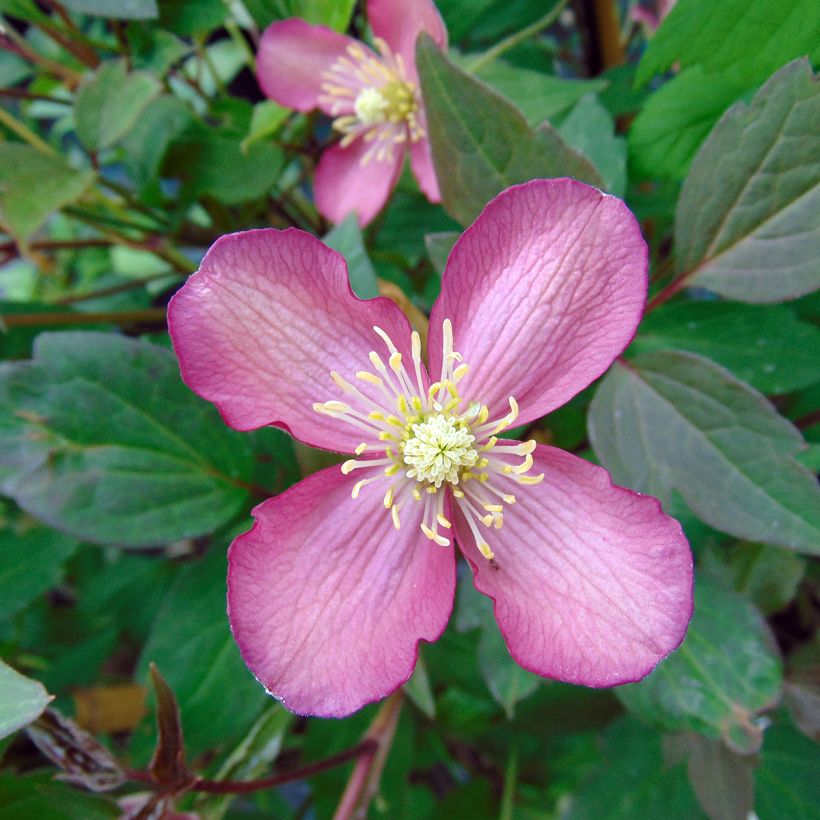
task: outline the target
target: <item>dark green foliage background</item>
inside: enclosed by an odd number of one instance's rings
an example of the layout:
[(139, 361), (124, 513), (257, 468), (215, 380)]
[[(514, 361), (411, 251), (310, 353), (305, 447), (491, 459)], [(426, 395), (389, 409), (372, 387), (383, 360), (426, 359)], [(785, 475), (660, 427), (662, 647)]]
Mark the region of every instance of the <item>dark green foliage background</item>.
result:
[[(0, 230), (0, 818), (117, 817), (116, 799), (148, 788), (133, 780), (104, 795), (52, 777), (58, 772), (27, 740), (24, 729), (48, 703), (73, 716), (87, 688), (147, 683), (153, 661), (177, 697), (190, 767), (213, 780), (250, 780), (311, 763), (356, 745), (380, 711), (376, 704), (341, 722), (294, 717), (269, 698), (241, 662), (225, 617), (225, 554), (232, 537), (248, 527), (250, 507), (332, 460), (271, 429), (240, 435), (181, 383), (164, 323), (167, 301), (218, 235), (251, 227), (296, 225), (319, 236), (347, 257), (353, 289), (365, 299), (398, 287), (417, 316), (430, 309), (451, 244), (492, 196), (509, 185), (536, 177), (574, 176), (625, 198), (640, 220), (652, 254), (650, 305), (633, 344), (598, 383), (536, 425), (535, 436), (602, 463), (622, 485), (655, 495), (684, 526), (696, 559), (696, 611), (684, 644), (642, 682), (612, 690), (592, 690), (541, 680), (512, 663), (485, 599), (463, 577), (451, 625), (437, 644), (423, 647), (367, 816), (397, 818), (690, 818), (775, 820), (820, 817), (820, 564), (820, 129), (820, 19), (811, 0), (680, 0), (655, 33), (633, 21), (634, 2), (551, 4), (497, 0), (438, 0), (452, 43), (446, 56), (421, 37), (416, 56), (444, 203), (428, 204), (407, 170), (383, 213), (362, 232), (351, 217), (334, 228), (316, 214), (309, 183), (321, 150), (333, 138), (323, 116), (293, 113), (262, 97), (253, 76), (254, 44), (267, 24), (293, 15), (367, 38), (363, 5), (347, 0), (64, 1), (0, 0)], [(352, 770), (350, 762), (288, 786), (241, 797), (190, 792), (176, 806), (204, 817), (332, 817)], [(150, 697), (148, 713), (125, 732), (98, 731), (99, 739), (124, 769), (145, 771), (157, 741)], [(599, 72), (608, 10), (621, 25), (623, 59)]]

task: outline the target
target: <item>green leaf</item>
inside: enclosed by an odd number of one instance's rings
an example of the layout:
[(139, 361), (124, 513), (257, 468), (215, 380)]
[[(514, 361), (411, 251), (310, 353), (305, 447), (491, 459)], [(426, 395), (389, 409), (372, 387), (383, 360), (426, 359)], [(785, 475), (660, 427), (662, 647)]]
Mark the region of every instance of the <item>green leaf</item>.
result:
[(289, 109), (283, 107), (271, 100), (265, 100), (254, 106), (248, 135), (241, 141), (241, 147), (244, 152), (249, 146), (258, 141), (274, 135), (292, 113)]
[(116, 0), (112, 2), (108, 0), (64, 0), (64, 5), (73, 12), (108, 18), (145, 20), (157, 18), (159, 14), (156, 0)]
[(428, 36), (422, 35), (417, 42), (417, 64), (424, 97), (433, 156), (445, 209), (463, 225), (469, 224), (492, 197), (513, 184), (540, 177), (573, 176), (600, 187), (603, 183), (589, 161), (565, 143), (562, 137), (546, 122), (534, 131), (517, 108), (483, 83), (460, 69), (447, 59)]
[(38, 718), (52, 698), (40, 683), (25, 677), (0, 660), (0, 739), (7, 736)]
[(347, 263), (349, 279), (352, 290), (361, 299), (370, 299), (379, 295), (376, 273), (366, 251), (355, 213), (352, 213), (327, 233), (323, 238), (324, 243), (344, 256)]
[(722, 76), (704, 75), (701, 66), (694, 66), (683, 71), (650, 96), (633, 122), (628, 135), (628, 143), (630, 166), (638, 175), (648, 178), (661, 177), (674, 180), (683, 179), (699, 147), (723, 112), (743, 94), (745, 87)]
[(820, 797), (820, 779), (817, 775), (818, 746), (803, 735), (788, 727), (774, 726), (766, 732), (761, 758), (761, 763), (755, 777), (755, 810), (760, 818), (788, 818), (792, 820), (816, 820)]
[(435, 718), (436, 710), (435, 701), (425, 663), (420, 652), (413, 674), (403, 687), (404, 691), (421, 712), (431, 720)]
[[(599, 79), (591, 80), (569, 79), (514, 66), (502, 60), (495, 60), (479, 69), (475, 75), (517, 106), (531, 125), (535, 126), (546, 120), (551, 120), (573, 107), (583, 97), (588, 94), (594, 94), (606, 88), (608, 82)], [(465, 58), (460, 61), (462, 68), (468, 66), (471, 58)]]
[(806, 560), (790, 552), (764, 544), (747, 544), (743, 543), (729, 547), (713, 548), (701, 554), (701, 569), (750, 600), (766, 615), (781, 611), (795, 596), (806, 569)]
[(769, 404), (764, 397), (707, 359), (683, 352), (647, 353), (626, 363), (616, 363), (600, 385), (590, 407), (589, 434), (595, 453), (618, 483), (659, 497), (667, 509), (675, 488), (696, 515), (713, 527), (741, 538), (774, 544), (816, 555), (820, 554), (820, 488), (812, 475), (793, 458), (805, 445), (798, 431)]
[(592, 162), (602, 178), (606, 190), (615, 195), (623, 197), (626, 187), (626, 141), (621, 137), (615, 135), (615, 123), (610, 115), (593, 94), (587, 94), (580, 100), (560, 126), (558, 130), (569, 145), (578, 150)]
[(29, 146), (10, 142), (0, 142), (0, 223), (11, 233), (25, 240), (41, 226), (49, 214), (77, 200), (95, 178), (94, 171), (73, 169), (63, 157), (43, 153)]
[(138, 667), (140, 677), (146, 677), (149, 663), (154, 662), (161, 669), (179, 704), (188, 755), (193, 759), (208, 750), (228, 748), (250, 729), (269, 697), (244, 665), (230, 632), (225, 605), (227, 564), (224, 544), (213, 544), (206, 556), (180, 571), (158, 610), (153, 630), (143, 648)]
[(224, 135), (212, 129), (199, 127), (175, 142), (166, 156), (164, 168), (168, 175), (180, 177), (184, 180), (183, 192), (180, 199), (186, 202), (195, 200), (204, 193), (228, 205), (232, 205), (262, 198), (270, 193), (278, 178), (284, 163), (283, 154), (277, 146), (267, 143), (256, 143), (243, 150), (240, 139)]
[(723, 0), (719, 5), (700, 0), (679, 0), (651, 40), (641, 61), (636, 80), (640, 85), (657, 73), (664, 72), (678, 61), (684, 68), (699, 63), (707, 72), (743, 78), (751, 88), (786, 62), (809, 52), (815, 60), (820, 54), (820, 22), (814, 0), (796, 0), (786, 3), (775, 0)]
[(66, 532), (94, 542), (136, 546), (158, 545), (207, 533), (230, 520), (248, 495), (241, 482), (253, 468), (247, 443), (224, 425), (214, 408), (197, 398), (179, 380), (177, 360), (169, 350), (109, 334), (76, 332), (43, 334), (37, 339), (33, 361), (5, 365), (0, 371), (0, 489), (33, 515)]
[[(220, 781), (241, 781), (258, 779), (270, 773), (272, 764), (277, 758), (282, 748), (287, 732), (295, 720), (295, 716), (278, 703), (272, 703), (262, 713), (225, 761), (213, 779)], [(224, 815), (237, 795), (226, 794), (222, 795), (201, 795), (194, 806), (210, 820), (220, 820)]]
[(159, 10), (161, 26), (183, 37), (190, 37), (208, 32), (220, 26), (228, 15), (228, 8), (222, 0), (197, 0), (196, 4), (188, 0), (162, 0)]
[(748, 106), (740, 102), (726, 112), (698, 153), (681, 193), (676, 216), (676, 239), (678, 270), (686, 276), (689, 284), (702, 286), (733, 299), (749, 302), (776, 302), (805, 294), (820, 287), (820, 132), (815, 125), (820, 121), (820, 86), (807, 60), (799, 60), (784, 67), (763, 86)]
[(77, 95), (74, 110), (78, 137), (91, 152), (112, 146), (121, 139), (134, 127), (149, 104), (161, 92), (161, 85), (155, 76), (147, 72), (128, 72), (124, 61), (104, 62), (94, 76), (81, 87)]
[(516, 704), (533, 693), (540, 683), (540, 677), (520, 667), (511, 657), (494, 616), (491, 600), (476, 590), (470, 574), (465, 574), (458, 585), (456, 625), (460, 632), (477, 627), (481, 629), (477, 652), (479, 667), (482, 676), (495, 701), (504, 708), (507, 718), (513, 720)]
[(665, 737), (664, 750), (669, 758), (671, 752), (686, 758), (690, 783), (702, 806), (712, 820), (749, 820), (754, 804), (754, 758), (731, 751), (722, 741), (706, 738), (693, 732), (681, 736)]
[(26, 820), (32, 818), (39, 820), (110, 820), (122, 817), (122, 811), (115, 802), (102, 796), (86, 793), (71, 785), (54, 780), (52, 772), (25, 774), (9, 771), (0, 776), (0, 820)]
[(162, 95), (151, 104), (142, 114), (139, 119), (122, 141), (123, 153), (123, 160), (137, 186), (143, 188), (157, 176), (166, 152), (172, 140), (179, 136), (191, 123), (192, 117), (190, 110), (179, 98), (169, 95)]
[(609, 726), (603, 736), (604, 766), (568, 801), (568, 809), (560, 815), (568, 820), (630, 820), (640, 817), (668, 820), (706, 820), (702, 812), (689, 785), (682, 761), (672, 764), (665, 763), (660, 734), (631, 718), (620, 718)]
[(432, 264), (436, 271), (439, 275), (443, 274), (450, 253), (455, 243), (460, 236), (460, 232), (449, 231), (426, 234), (424, 238), (426, 250)]
[(33, 527), (18, 533), (8, 529), (0, 530), (0, 620), (7, 619), (56, 584), (62, 575), (62, 565), (78, 547), (77, 541), (47, 528)]
[(762, 740), (763, 725), (755, 717), (778, 700), (782, 684), (782, 667), (773, 638), (761, 616), (751, 604), (710, 581), (699, 578), (695, 588), (695, 611), (682, 645), (641, 682), (620, 687), (615, 690), (619, 698), (631, 711), (669, 731), (693, 730), (711, 738), (721, 738), (729, 747), (742, 754), (752, 753), (758, 749)]
[(710, 358), (730, 371), (739, 379), (768, 394), (787, 393), (820, 381), (820, 329), (806, 322), (799, 321), (790, 309), (782, 305), (756, 306), (710, 301), (689, 301), (666, 304), (646, 316), (641, 324), (638, 335), (628, 349), (628, 355), (659, 350), (682, 349)]

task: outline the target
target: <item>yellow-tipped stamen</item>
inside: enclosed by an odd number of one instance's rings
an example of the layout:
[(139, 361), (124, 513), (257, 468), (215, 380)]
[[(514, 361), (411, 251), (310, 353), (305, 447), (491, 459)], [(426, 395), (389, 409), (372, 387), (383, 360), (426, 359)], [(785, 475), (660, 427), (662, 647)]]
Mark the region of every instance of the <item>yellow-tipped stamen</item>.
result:
[(397, 530), (401, 523), (399, 511), (405, 503), (423, 503), (420, 527), (425, 536), (444, 547), (452, 542), (438, 530), (453, 530), (452, 520), (444, 514), (447, 499), (458, 506), (477, 550), (497, 569), (493, 549), (478, 528), (503, 529), (505, 505), (513, 505), (517, 498), (506, 490), (503, 479), (528, 487), (543, 481), (544, 474), (533, 475), (535, 441), (518, 442), (498, 438), (497, 434), (514, 424), (520, 412), (515, 397), (509, 397), (509, 410), (504, 416), (491, 419), (490, 408), (481, 401), (462, 396), (458, 386), (470, 369), (453, 346), (452, 322), (445, 320), (442, 325), (442, 366), (439, 380), (424, 388), (426, 376), (421, 365), (421, 337), (414, 330), (409, 344), (413, 366), (409, 372), (403, 356), (386, 332), (374, 325), (374, 331), (386, 346), (387, 361), (375, 350), (367, 356), (374, 372), (365, 369), (356, 373), (358, 381), (378, 389), (375, 399), (334, 372), (331, 376), (335, 386), (345, 394), (346, 401), (335, 399), (313, 405), (316, 411), (367, 430), (368, 438), (354, 449), (357, 457), (372, 453), (376, 458), (352, 458), (341, 465), (344, 475), (365, 467), (375, 467), (377, 474), (355, 483), (351, 494), (355, 499), (367, 483), (382, 480), (383, 502)]

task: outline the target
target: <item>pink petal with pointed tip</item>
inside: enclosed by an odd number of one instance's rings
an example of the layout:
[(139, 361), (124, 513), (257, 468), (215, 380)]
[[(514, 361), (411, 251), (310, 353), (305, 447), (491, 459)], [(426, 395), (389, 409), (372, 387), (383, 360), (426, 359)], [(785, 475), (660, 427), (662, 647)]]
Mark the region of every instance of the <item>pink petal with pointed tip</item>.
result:
[(403, 145), (394, 145), (392, 159), (378, 160), (371, 157), (366, 163), (362, 161), (374, 143), (358, 138), (345, 148), (336, 145), (324, 151), (315, 173), (314, 184), (315, 201), (318, 210), (324, 217), (335, 223), (341, 222), (350, 212), (356, 212), (359, 224), (363, 227), (370, 223), (384, 206), (397, 181), (402, 168), (405, 150)]
[(410, 79), (416, 83), (417, 77), (415, 66), (415, 45), (418, 35), (425, 31), (443, 51), (447, 49), (447, 32), (442, 18), (432, 0), (368, 0), (367, 7), (368, 20), (374, 35), (384, 40), (394, 53), (401, 55)]
[[(173, 298), (168, 309), (169, 328), (183, 378), (192, 390), (216, 404), (228, 425), (246, 431), (271, 424), (286, 428), (306, 444), (342, 452), (352, 452), (367, 434), (338, 419), (316, 413), (312, 404), (345, 397), (329, 377), (332, 370), (354, 383), (356, 371), (371, 369), (368, 353), (374, 350), (386, 361), (390, 352), (372, 329), (375, 324), (387, 332), (407, 362), (411, 362), (410, 324), (395, 303), (385, 298), (361, 301), (351, 293), (344, 258), (304, 231), (266, 229), (230, 234), (219, 239), (207, 253), (199, 269)], [(376, 387), (357, 382), (363, 392), (384, 402)]]
[(422, 191), (430, 202), (437, 203), (441, 201), (441, 195), (433, 163), (429, 140), (426, 138), (410, 144), (411, 167)]
[[(350, 112), (341, 110), (333, 112), (318, 103), (322, 91), (323, 75), (339, 57), (345, 56), (347, 47), (358, 42), (326, 27), (312, 25), (299, 18), (290, 18), (283, 21), (274, 23), (267, 27), (262, 36), (257, 57), (257, 73), (260, 86), (265, 94), (283, 106), (304, 112), (319, 108), (332, 115)], [(371, 51), (363, 44), (359, 44), (367, 53)]]
[(455, 564), (452, 550), (432, 544), (419, 530), (422, 505), (412, 501), (402, 511), (401, 529), (396, 531), (382, 502), (386, 479), (364, 487), (356, 501), (350, 497), (351, 487), (363, 469), (344, 477), (337, 466), (309, 476), (287, 492), (260, 505), (252, 512), (257, 520), (252, 530), (234, 540), (229, 553), (228, 599), (231, 627), (246, 663), (264, 686), (294, 712), (340, 718), (394, 691), (409, 678), (416, 663), (419, 640), (434, 641), (444, 630), (452, 608), (455, 580)]
[(517, 503), (505, 507), (503, 527), (487, 533), (499, 569), (495, 569), (477, 550), (460, 513), (455, 514), (456, 539), (475, 571), (475, 587), (495, 600), (495, 614), (512, 656), (521, 666), (546, 677), (599, 688), (639, 680), (682, 642), (692, 611), (693, 558), (679, 524), (663, 513), (657, 500), (613, 485), (606, 470), (553, 447), (537, 446), (532, 474), (545, 473), (543, 482), (535, 486), (524, 486), (504, 477), (498, 483), (516, 496)]
[(453, 247), (443, 277), (441, 294), (431, 313), (429, 345), (432, 378), (437, 379), (440, 373), (442, 320), (447, 316), (453, 321), (455, 346), (471, 369), (460, 384), (461, 395), (488, 404), (493, 417), (505, 412), (509, 395), (515, 396), (521, 409), (519, 425), (535, 419), (560, 406), (602, 374), (631, 340), (642, 315), (647, 289), (647, 249), (634, 216), (622, 201), (572, 179), (534, 180), (508, 189), (493, 199)]

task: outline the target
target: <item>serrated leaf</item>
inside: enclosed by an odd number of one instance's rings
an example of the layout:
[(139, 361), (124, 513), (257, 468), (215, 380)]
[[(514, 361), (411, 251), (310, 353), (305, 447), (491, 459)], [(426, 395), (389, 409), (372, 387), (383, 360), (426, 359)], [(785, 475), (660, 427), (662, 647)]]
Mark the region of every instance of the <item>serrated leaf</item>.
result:
[(628, 349), (628, 355), (646, 352), (675, 349), (691, 351), (711, 359), (729, 370), (738, 378), (766, 394), (787, 393), (820, 381), (820, 329), (806, 322), (799, 321), (790, 309), (782, 305), (756, 306), (714, 301), (689, 301), (668, 303), (647, 315), (642, 322), (637, 336)]
[(353, 292), (361, 299), (370, 299), (379, 295), (376, 273), (365, 248), (361, 231), (354, 213), (352, 213), (328, 232), (323, 238), (324, 243), (344, 256), (347, 264), (349, 280)]
[(248, 731), (268, 699), (264, 690), (254, 679), (242, 661), (229, 629), (225, 603), (227, 562), (224, 543), (212, 546), (205, 557), (185, 567), (180, 571), (158, 609), (153, 629), (143, 648), (138, 666), (140, 678), (147, 674), (149, 661), (163, 669), (168, 683), (176, 696), (185, 725), (187, 750), (192, 760), (207, 750), (229, 747)]
[[(599, 79), (590, 80), (570, 79), (547, 74), (516, 66), (501, 60), (495, 60), (476, 71), (475, 75), (515, 104), (521, 111), (532, 126), (536, 126), (545, 120), (550, 120), (570, 109), (585, 95), (598, 93), (607, 87), (607, 81)], [(461, 59), (461, 64), (468, 69), (471, 58)]]
[(786, 62), (807, 53), (820, 54), (820, 23), (813, 0), (792, 0), (788, 4), (775, 0), (724, 0), (719, 4), (705, 3), (700, 0), (679, 0), (650, 42), (640, 64), (636, 80), (641, 85), (654, 74), (665, 71), (677, 61), (684, 67), (701, 63), (708, 72), (734, 76), (743, 75), (751, 87)]
[(546, 122), (533, 131), (521, 111), (483, 83), (451, 63), (426, 34), (417, 40), (417, 63), (427, 115), (429, 135), (443, 203), (448, 212), (463, 225), (469, 224), (492, 197), (511, 185), (539, 177), (573, 176), (600, 187), (603, 183), (590, 162), (567, 145), (561, 136)]
[(23, 676), (0, 659), (0, 738), (4, 738), (38, 718), (52, 699), (41, 683)]
[(136, 124), (140, 116), (154, 97), (158, 96), (162, 88), (160, 82), (153, 74), (146, 72), (128, 72), (124, 61), (104, 62), (94, 76), (80, 88), (75, 102), (74, 111), (78, 136), (87, 149), (94, 151), (109, 147), (125, 136)]
[(0, 223), (12, 234), (25, 240), (41, 226), (49, 214), (77, 200), (95, 178), (94, 171), (73, 169), (63, 157), (43, 153), (29, 146), (10, 142), (1, 142), (0, 147)]
[(641, 682), (620, 687), (615, 690), (618, 697), (631, 711), (669, 731), (693, 730), (711, 738), (721, 738), (729, 747), (742, 754), (748, 754), (758, 750), (764, 729), (755, 719), (760, 712), (774, 704), (779, 696), (782, 684), (782, 666), (775, 647), (774, 640), (761, 616), (751, 604), (710, 581), (700, 579), (695, 588), (695, 610), (683, 644)]
[(110, 334), (71, 332), (40, 335), (35, 345), (33, 361), (0, 366), (0, 489), (33, 515), (61, 530), (92, 542), (130, 546), (151, 546), (208, 533), (231, 519), (248, 495), (241, 483), (253, 469), (247, 442), (224, 425), (215, 410), (188, 390), (179, 379), (177, 361), (170, 350)]
[(820, 490), (815, 477), (793, 458), (805, 446), (799, 432), (770, 405), (764, 397), (707, 359), (683, 352), (646, 353), (626, 363), (616, 363), (600, 385), (590, 406), (589, 431), (593, 448), (616, 482), (656, 496), (668, 507), (673, 489), (678, 491), (692, 511), (710, 526), (741, 538), (778, 545), (815, 555), (820, 554)]
[(33, 527), (19, 533), (9, 529), (0, 530), (0, 620), (8, 618), (57, 583), (61, 575), (62, 565), (79, 546), (75, 540), (63, 534), (45, 528)]
[(773, 818), (782, 817), (791, 820), (816, 820), (818, 807), (820, 803), (820, 779), (817, 775), (818, 746), (803, 735), (788, 727), (774, 726), (766, 732), (761, 758), (761, 764), (756, 773), (755, 782), (755, 810), (760, 818)]
[(64, 5), (73, 12), (108, 18), (145, 20), (157, 18), (159, 14), (156, 0), (116, 0), (112, 2), (108, 0), (64, 0)]
[(681, 193), (676, 216), (676, 239), (678, 270), (687, 277), (687, 283), (702, 286), (728, 297), (747, 302), (773, 302), (798, 297), (820, 287), (820, 133), (815, 126), (820, 119), (820, 83), (813, 75), (808, 60), (799, 60), (784, 67), (763, 86), (748, 106), (741, 102), (726, 112), (698, 153)]

